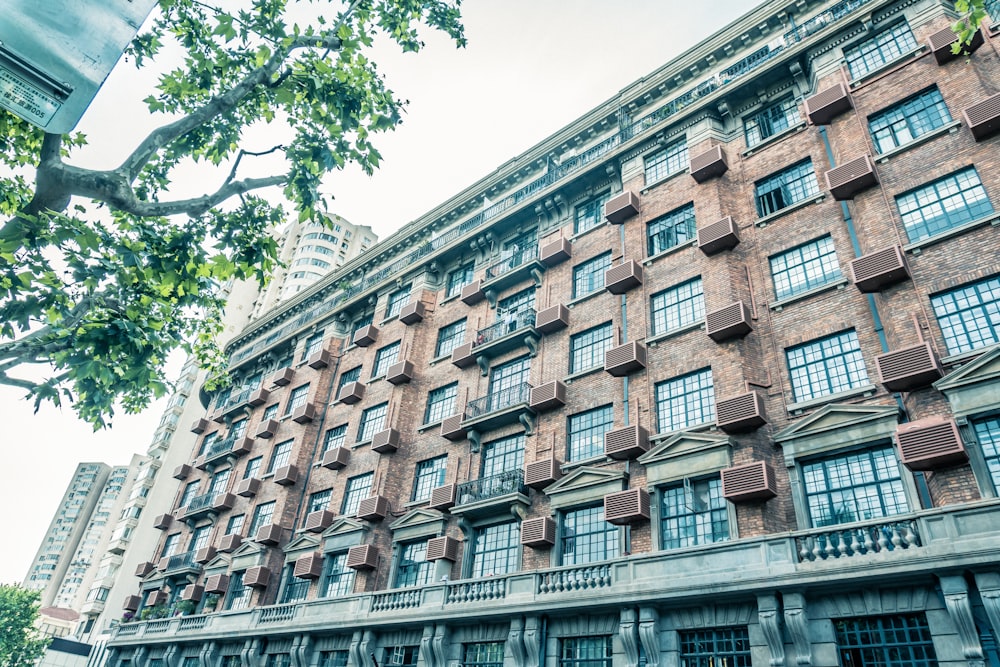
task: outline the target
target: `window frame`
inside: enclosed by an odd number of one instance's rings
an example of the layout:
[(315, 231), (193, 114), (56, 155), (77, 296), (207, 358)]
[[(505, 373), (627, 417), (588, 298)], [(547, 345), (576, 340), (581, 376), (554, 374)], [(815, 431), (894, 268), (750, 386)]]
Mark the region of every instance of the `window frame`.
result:
[(578, 264), (573, 267), (573, 278), (572, 299), (578, 299), (599, 292), (605, 288), (605, 274), (612, 265), (612, 254), (610, 250)]
[[(835, 283), (843, 278), (834, 241), (830, 233), (771, 255), (768, 259), (774, 294), (777, 301), (787, 300), (827, 285)], [(787, 283), (787, 287), (778, 288)], [(783, 265), (776, 269), (778, 263)]]
[(401, 341), (399, 340), (379, 348), (376, 352), (372, 373), (372, 379), (385, 376), (389, 367), (398, 362), (401, 349)]
[[(918, 243), (951, 233), (962, 226), (994, 214), (996, 210), (974, 165), (969, 165), (894, 196), (894, 200), (905, 234), (911, 243)], [(960, 198), (962, 205), (960, 209), (953, 204)], [(928, 217), (927, 212), (936, 212)]]
[[(793, 95), (787, 95), (766, 105), (743, 118), (745, 144), (747, 149), (751, 149), (761, 145), (770, 139), (802, 123), (802, 117), (799, 111), (799, 100)], [(766, 124), (766, 131), (759, 129)]]
[(575, 206), (574, 209), (574, 235), (579, 235), (596, 228), (605, 223), (604, 214), (605, 203), (610, 200), (611, 196), (610, 191), (608, 191), (590, 198)]
[[(603, 368), (605, 361), (604, 357), (607, 351), (614, 347), (614, 330), (612, 321), (608, 321), (576, 333), (570, 336), (569, 355), (569, 371), (570, 375)], [(606, 329), (606, 335), (600, 339), (591, 337)], [(597, 362), (585, 367), (578, 367), (583, 363), (588, 360)]]
[[(722, 494), (721, 475), (716, 474), (686, 478), (657, 486), (657, 498), (659, 538), (659, 548), (664, 551), (727, 542), (733, 538), (730, 504)], [(699, 485), (707, 485), (708, 500), (703, 509), (696, 508), (694, 495)], [(671, 494), (678, 491), (684, 496), (681, 503), (672, 502)], [(668, 512), (672, 507), (676, 509), (684, 508), (685, 512)], [(668, 535), (677, 535), (668, 539)], [(707, 533), (703, 530), (707, 526)]]
[[(933, 85), (869, 115), (867, 119), (868, 132), (877, 155), (883, 155), (910, 144), (922, 137), (944, 127), (953, 121), (949, 110), (937, 85)], [(906, 138), (901, 138), (905, 132)]]
[(754, 198), (758, 221), (778, 214), (820, 195), (821, 191), (811, 157), (808, 157), (759, 179), (754, 184)]
[[(785, 360), (788, 370), (793, 403), (808, 403), (854, 391), (859, 391), (871, 384), (857, 332), (852, 328), (785, 348)], [(835, 382), (835, 377), (847, 377), (847, 382)], [(835, 344), (839, 349), (833, 350), (830, 346)], [(827, 386), (825, 392), (820, 384)], [(819, 374), (817, 370), (822, 370), (822, 378)], [(792, 358), (799, 357), (801, 362)]]
[(467, 319), (463, 318), (439, 328), (435, 348), (435, 358), (439, 358), (451, 354), (455, 348), (463, 344), (466, 333)]
[[(843, 49), (843, 57), (852, 81), (856, 81), (876, 72), (917, 49), (919, 45), (906, 21), (900, 21), (861, 41)], [(876, 58), (868, 57), (877, 54)], [(856, 70), (855, 64), (859, 65)]]
[(356, 440), (357, 443), (361, 443), (371, 441), (375, 434), (385, 430), (388, 413), (388, 401), (368, 407), (362, 412), (359, 423)]
[[(563, 509), (559, 513), (558, 534), (557, 538), (558, 548), (557, 558), (559, 566), (578, 566), (602, 562), (618, 558), (621, 553), (621, 532), (618, 527), (604, 520), (604, 508), (602, 503), (590, 504)], [(577, 530), (569, 525), (571, 518), (586, 517), (586, 531), (569, 534), (569, 530)], [(578, 548), (576, 542), (582, 540), (587, 540), (579, 546), (588, 546), (585, 551)], [(591, 557), (591, 553), (597, 553), (600, 557)]]
[(374, 482), (374, 471), (369, 471), (348, 478), (346, 482), (343, 496), (341, 502), (340, 515), (350, 517), (356, 516), (361, 501), (371, 496)]
[[(661, 434), (688, 429), (712, 423), (716, 420), (714, 382), (714, 378), (711, 367), (705, 367), (654, 384), (654, 403), (656, 414), (657, 432)], [(692, 381), (697, 383), (693, 389), (687, 385)], [(678, 420), (677, 415), (683, 414), (683, 419)], [(689, 403), (693, 397), (697, 404)], [(682, 399), (681, 403), (676, 402), (678, 398)], [(675, 407), (682, 408), (679, 412)], [(674, 391), (681, 388), (684, 391)], [(669, 414), (671, 419), (665, 419)]]
[(426, 425), (437, 423), (454, 414), (457, 399), (458, 387), (458, 382), (456, 381), (433, 389), (428, 392), (423, 424)]
[(644, 184), (647, 187), (665, 180), (688, 169), (689, 165), (689, 153), (685, 136), (644, 156), (643, 163)]
[(695, 208), (693, 202), (689, 202), (647, 222), (646, 227), (646, 233), (647, 257), (655, 257), (662, 254), (695, 241), (697, 234)]
[(703, 277), (699, 275), (660, 291), (650, 296), (650, 324), (653, 336), (664, 336), (704, 322), (706, 312), (704, 295)]
[[(614, 427), (614, 405), (609, 403), (567, 416), (566, 437), (566, 457), (567, 463), (578, 462), (604, 456), (604, 435)], [(584, 449), (580, 443), (585, 439), (590, 441), (589, 449)], [(576, 425), (577, 420), (588, 423), (585, 428), (581, 428)], [(603, 419), (598, 422), (594, 420), (599, 418)], [(576, 448), (573, 444), (576, 439)]]
[(420, 461), (414, 466), (414, 480), (410, 502), (422, 502), (430, 499), (433, 489), (443, 485), (447, 474), (447, 453)]

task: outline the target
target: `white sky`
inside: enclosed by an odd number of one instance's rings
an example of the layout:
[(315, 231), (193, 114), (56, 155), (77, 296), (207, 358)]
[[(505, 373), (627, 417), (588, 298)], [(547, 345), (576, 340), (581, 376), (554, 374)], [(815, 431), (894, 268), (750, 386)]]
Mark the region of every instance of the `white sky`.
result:
[[(335, 195), (331, 210), (357, 224), (371, 225), (381, 239), (481, 178), (759, 4), (753, 0), (718, 0), (692, 3), (663, 0), (466, 0), (463, 10), (468, 46), (460, 51), (439, 38), (428, 39), (428, 48), (417, 54), (381, 53), (376, 58), (392, 89), (410, 104), (403, 124), (394, 132), (376, 140), (384, 164), (371, 179), (357, 171), (327, 177), (324, 192)], [(163, 408), (157, 403), (140, 416), (116, 416), (111, 429), (95, 433), (68, 408), (60, 410), (45, 405), (37, 415), (19, 391), (0, 386), (0, 534), (8, 536), (0, 552), (0, 583), (21, 582), (78, 461), (126, 464), (132, 453), (146, 450)], [(93, 147), (72, 162), (84, 167), (105, 168), (117, 165), (153, 123), (140, 101), (151, 93), (129, 64), (119, 63), (78, 128), (87, 134)]]

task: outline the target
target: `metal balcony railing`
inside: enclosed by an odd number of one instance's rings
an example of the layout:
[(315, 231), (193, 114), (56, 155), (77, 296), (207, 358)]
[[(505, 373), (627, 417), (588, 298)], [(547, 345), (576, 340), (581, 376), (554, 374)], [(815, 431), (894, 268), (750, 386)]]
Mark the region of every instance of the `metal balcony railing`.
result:
[(472, 419), (488, 414), (500, 411), (521, 404), (525, 404), (529, 402), (532, 386), (525, 382), (492, 393), (486, 396), (470, 401), (466, 407), (465, 414), (465, 420)]
[(213, 442), (203, 455), (206, 462), (211, 462), (228, 454), (231, 450), (233, 443), (229, 438), (225, 440), (217, 441)]
[(184, 514), (188, 515), (209, 509), (212, 504), (213, 498), (215, 494), (211, 493), (207, 493), (195, 497), (188, 503), (184, 509)]
[(185, 569), (201, 569), (201, 565), (195, 562), (196, 551), (189, 551), (184, 553), (178, 554), (168, 557), (167, 565), (164, 571), (168, 573), (174, 571)]
[(478, 330), (474, 342), (476, 346), (486, 345), (521, 328), (534, 326), (536, 318), (536, 310), (525, 309), (505, 317), (501, 320), (489, 326)]
[(482, 501), (514, 493), (519, 493), (527, 495), (528, 491), (523, 482), (523, 471), (518, 469), (507, 471), (491, 476), (458, 484), (456, 491), (456, 500), (459, 505)]
[(521, 266), (538, 257), (538, 243), (532, 243), (532, 244), (519, 248), (511, 252), (506, 252), (507, 256), (487, 268), (485, 272), (485, 279), (490, 280), (498, 277)]

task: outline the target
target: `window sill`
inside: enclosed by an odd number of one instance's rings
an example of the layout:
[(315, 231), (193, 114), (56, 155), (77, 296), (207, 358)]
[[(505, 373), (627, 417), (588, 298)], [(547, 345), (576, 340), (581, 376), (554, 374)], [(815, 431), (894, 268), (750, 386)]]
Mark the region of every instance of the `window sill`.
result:
[(442, 355), (434, 358), (429, 361), (429, 366), (434, 366), (439, 363), (443, 361), (451, 359), (451, 353), (447, 353), (449, 354)]
[(568, 239), (570, 243), (575, 243), (579, 239), (601, 228), (611, 226), (611, 223), (605, 220), (605, 221), (598, 224), (588, 229), (581, 232), (578, 232), (569, 237)]
[(352, 450), (357, 449), (361, 447), (370, 445), (372, 441), (371, 439), (367, 439), (367, 440), (355, 442), (350, 445)]
[(741, 152), (741, 156), (748, 157), (771, 145), (779, 142), (789, 136), (797, 133), (807, 127), (806, 121), (801, 121), (797, 124), (793, 125), (786, 129), (763, 140)]
[(602, 287), (601, 289), (595, 290), (585, 295), (577, 297), (566, 303), (567, 308), (571, 309), (578, 304), (579, 304), (595, 297), (607, 293), (606, 289)]
[(435, 427), (439, 427), (444, 420), (438, 420), (433, 422), (427, 423), (420, 426), (416, 429), (418, 433), (422, 433), (430, 430)]
[(958, 226), (935, 235), (907, 245), (903, 247), (904, 251), (916, 255), (920, 255), (923, 248), (930, 246), (987, 225), (994, 226), (1000, 226), (1000, 214), (994, 212), (987, 216)]
[(403, 504), (403, 507), (409, 509), (417, 507), (427, 506), (431, 499), (427, 499), (412, 501)]
[(831, 290), (843, 290), (849, 282), (846, 278), (841, 277), (827, 283), (773, 302), (768, 305), (770, 309), (776, 311), (781, 311), (786, 306), (791, 304)]
[(906, 143), (880, 154), (875, 155), (874, 160), (879, 164), (887, 163), (889, 160), (909, 151), (937, 137), (947, 133), (953, 134), (959, 131), (962, 126), (962, 121), (953, 121), (924, 134)]
[(827, 196), (825, 192), (802, 200), (761, 218), (754, 222), (757, 227), (762, 228), (773, 222), (773, 221), (790, 213), (810, 205), (822, 202)]
[(574, 381), (584, 377), (604, 370), (604, 366), (594, 366), (592, 368), (576, 372), (564, 377), (562, 380), (566, 385), (570, 384)]
[(673, 330), (645, 338), (645, 343), (650, 347), (654, 347), (663, 341), (695, 330), (704, 329), (705, 325), (704, 320), (700, 320)]
[(664, 257), (671, 255), (687, 248), (693, 247), (696, 245), (697, 239), (695, 238), (683, 243), (673, 246), (654, 255), (648, 257), (641, 262), (645, 266), (649, 266), (654, 262)]
[(826, 395), (817, 398), (804, 401), (786, 404), (786, 409), (789, 414), (796, 415), (802, 414), (805, 410), (823, 405), (840, 401), (845, 399), (862, 396), (867, 397), (873, 396), (877, 391), (877, 386), (873, 384), (867, 384), (845, 391)]
[(661, 433), (651, 434), (649, 437), (650, 444), (654, 445), (659, 442), (667, 439), (682, 432), (697, 432), (711, 430), (717, 430), (717, 424), (716, 419), (708, 422), (704, 422), (688, 426), (683, 428)]
[(371, 377), (365, 384), (369, 386), (385, 378), (385, 374), (379, 374), (381, 375)]
[[(925, 54), (927, 50), (927, 45), (921, 44), (916, 48), (908, 52), (902, 54), (894, 60), (885, 63), (879, 67), (855, 79), (849, 80), (848, 87), (853, 90), (880, 77), (881, 75), (886, 74), (897, 67), (917, 58)], [(841, 60), (841, 64), (847, 68), (846, 60)]]
[(459, 293), (445, 298), (438, 303), (438, 305), (443, 305), (451, 302), (457, 300), (461, 296), (460, 291)]
[(658, 180), (651, 183), (646, 184), (644, 188), (640, 190), (640, 194), (645, 194), (650, 190), (678, 177), (679, 176), (690, 173), (689, 169), (685, 168), (676, 172), (669, 174)]
[(396, 321), (398, 318), (398, 314), (383, 319), (379, 323), (379, 327), (382, 327), (389, 323)]
[(604, 454), (584, 459), (565, 463), (560, 466), (560, 471), (564, 473), (564, 474), (577, 468), (584, 466), (604, 463), (608, 461), (608, 457)]

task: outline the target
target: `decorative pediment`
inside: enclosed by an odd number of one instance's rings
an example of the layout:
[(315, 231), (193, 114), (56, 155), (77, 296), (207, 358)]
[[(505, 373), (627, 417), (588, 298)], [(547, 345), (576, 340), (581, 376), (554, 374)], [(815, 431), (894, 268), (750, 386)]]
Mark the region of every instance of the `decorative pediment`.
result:
[(638, 458), (638, 462), (646, 466), (647, 483), (651, 486), (659, 483), (678, 480), (724, 469), (732, 465), (732, 440), (724, 434), (681, 431), (672, 435)]
[(344, 550), (350, 547), (362, 544), (370, 527), (366, 522), (350, 517), (338, 517), (322, 534), (323, 551), (327, 552)]
[(266, 555), (266, 547), (251, 541), (245, 542), (231, 554), (231, 569), (234, 571), (244, 570), (250, 567), (254, 567), (262, 564)]
[(301, 534), (289, 542), (283, 549), (284, 553), (291, 555), (297, 555), (305, 551), (314, 551), (320, 546), (320, 538), (314, 534)]
[(447, 520), (440, 511), (422, 508), (416, 508), (407, 513), (388, 526), (393, 533), (393, 539), (397, 541), (404, 541), (420, 537), (442, 534), (446, 526)]
[(936, 381), (933, 386), (946, 395), (956, 417), (962, 417), (979, 412), (994, 409), (1000, 405), (1000, 345)]
[(208, 575), (224, 573), (229, 571), (232, 558), (230, 554), (219, 553), (213, 559), (204, 565), (204, 573)]
[(796, 458), (807, 454), (818, 453), (891, 438), (898, 424), (900, 410), (894, 405), (869, 405), (829, 404), (772, 436), (775, 442), (783, 447), (786, 465), (793, 466)]
[(544, 492), (550, 499), (551, 506), (556, 509), (602, 500), (606, 494), (624, 490), (627, 478), (624, 472), (584, 466), (575, 470), (558, 481), (545, 488)]

